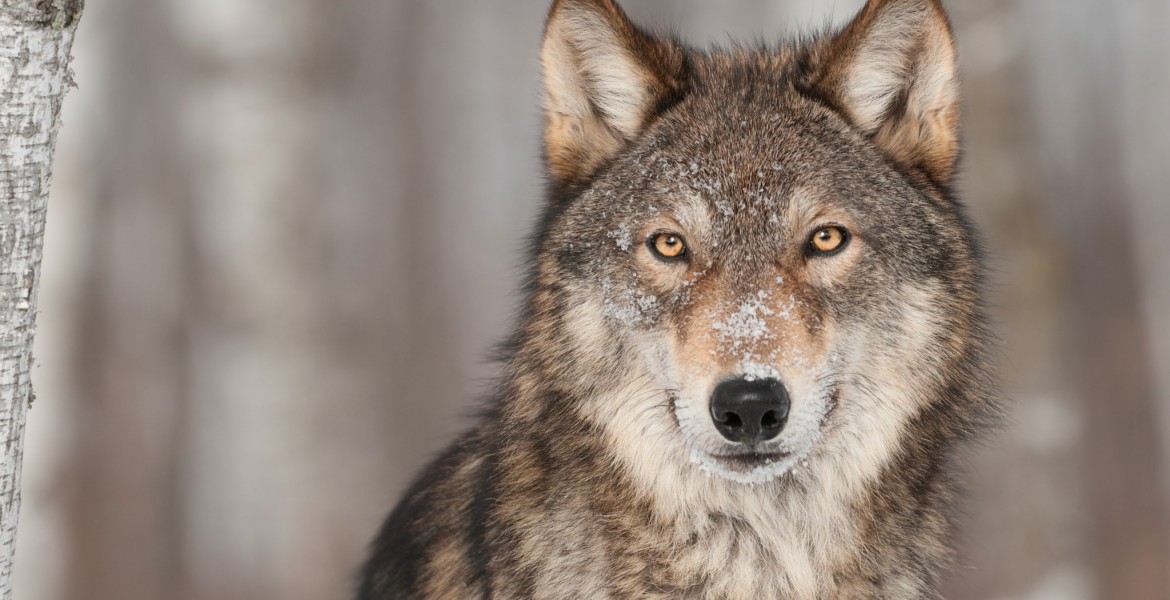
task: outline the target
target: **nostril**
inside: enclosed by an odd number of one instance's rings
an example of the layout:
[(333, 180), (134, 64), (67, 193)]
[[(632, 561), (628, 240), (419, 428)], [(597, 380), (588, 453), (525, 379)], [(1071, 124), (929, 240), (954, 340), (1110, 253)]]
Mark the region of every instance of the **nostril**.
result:
[(743, 427), (743, 420), (741, 416), (734, 412), (724, 412), (720, 421), (721, 423), (729, 428), (738, 429)]
[(761, 426), (766, 430), (771, 430), (781, 428), (782, 423), (776, 410), (769, 410), (762, 415), (761, 422)]

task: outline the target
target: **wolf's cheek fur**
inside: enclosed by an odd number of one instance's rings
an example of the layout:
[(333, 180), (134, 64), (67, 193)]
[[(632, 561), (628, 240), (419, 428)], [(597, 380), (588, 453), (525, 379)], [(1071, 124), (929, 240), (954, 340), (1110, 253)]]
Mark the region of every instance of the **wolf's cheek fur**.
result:
[(828, 424), (823, 444), (816, 454), (830, 463), (845, 489), (858, 490), (870, 483), (891, 460), (893, 454), (901, 445), (899, 437), (907, 432), (906, 424), (925, 408), (944, 377), (937, 362), (928, 358), (937, 352), (940, 332), (946, 330), (939, 306), (943, 306), (943, 295), (936, 282), (901, 287), (894, 295), (900, 308), (895, 312), (880, 315), (881, 321), (871, 316), (865, 320), (870, 323), (883, 322), (883, 326), (848, 326), (851, 334), (839, 344), (840, 402), (835, 412), (839, 415)]

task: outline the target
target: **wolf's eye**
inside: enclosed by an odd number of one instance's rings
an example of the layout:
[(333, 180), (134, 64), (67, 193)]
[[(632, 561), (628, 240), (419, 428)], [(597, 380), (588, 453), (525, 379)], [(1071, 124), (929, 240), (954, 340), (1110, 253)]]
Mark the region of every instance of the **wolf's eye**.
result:
[(848, 245), (851, 235), (845, 228), (838, 226), (825, 226), (814, 232), (809, 242), (808, 251), (809, 255), (816, 255), (825, 256), (834, 254), (842, 250)]
[(653, 235), (648, 239), (647, 244), (657, 257), (666, 260), (678, 260), (684, 257), (687, 250), (686, 243), (680, 235), (668, 232), (661, 232)]

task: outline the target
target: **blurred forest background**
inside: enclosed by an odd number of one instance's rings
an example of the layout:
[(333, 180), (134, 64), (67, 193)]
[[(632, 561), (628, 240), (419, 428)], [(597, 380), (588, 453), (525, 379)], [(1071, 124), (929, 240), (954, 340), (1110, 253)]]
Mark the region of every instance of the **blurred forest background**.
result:
[[(102, 0), (87, 5), (75, 49), (77, 89), (67, 98), (50, 213), (35, 380), (40, 395), (30, 414), (16, 583), (20, 600), (317, 600), (346, 598), (366, 544), (412, 474), (466, 425), (469, 407), (496, 370), (483, 357), (511, 326), (523, 244), (541, 200), (537, 56), (546, 0)], [(1170, 599), (1170, 115), (1170, 3), (1165, 0), (949, 0), (964, 65), (966, 149), (962, 192), (988, 237), (1011, 420), (973, 461), (959, 566), (947, 584), (947, 598), (1015, 600)], [(849, 18), (862, 0), (624, 0), (636, 21), (675, 28), (696, 43), (775, 37)]]

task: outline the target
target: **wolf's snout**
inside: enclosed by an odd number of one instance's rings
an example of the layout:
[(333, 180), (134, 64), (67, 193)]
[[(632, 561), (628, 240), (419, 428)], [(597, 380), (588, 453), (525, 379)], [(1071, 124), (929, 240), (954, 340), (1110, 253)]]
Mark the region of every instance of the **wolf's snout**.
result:
[(790, 401), (784, 385), (775, 379), (752, 380), (738, 379), (723, 382), (717, 386), (712, 396), (711, 413), (717, 430), (727, 439), (733, 442), (752, 444), (773, 439), (778, 435), (785, 425), (790, 410)]

